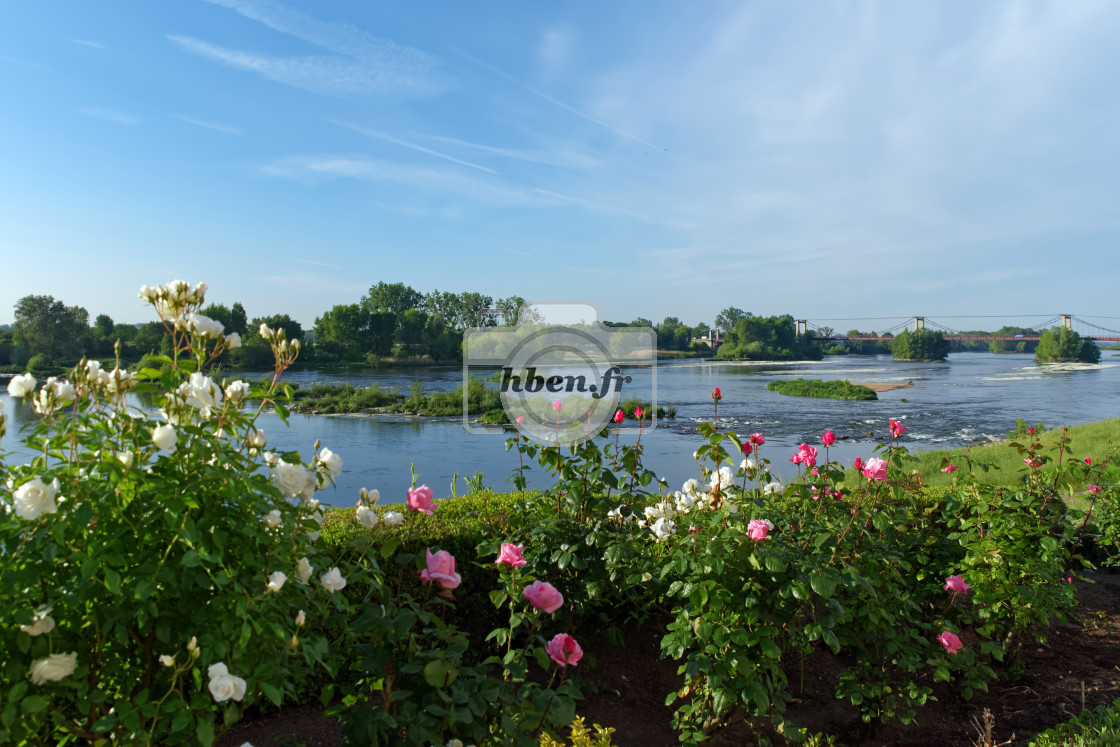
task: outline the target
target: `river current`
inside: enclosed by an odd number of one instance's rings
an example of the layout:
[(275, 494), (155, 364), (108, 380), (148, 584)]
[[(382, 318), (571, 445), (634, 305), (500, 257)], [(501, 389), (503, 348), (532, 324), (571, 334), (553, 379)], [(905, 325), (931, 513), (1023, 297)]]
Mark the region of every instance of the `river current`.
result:
[[(1096, 421), (1120, 415), (1120, 353), (1104, 350), (1100, 365), (1036, 365), (1028, 354), (957, 353), (943, 363), (906, 363), (883, 356), (830, 356), (819, 362), (742, 364), (688, 360), (659, 363), (656, 372), (658, 405), (676, 407), (676, 418), (659, 420), (657, 429), (641, 433), (646, 465), (676, 488), (698, 472), (692, 454), (700, 443), (696, 424), (713, 417), (711, 391), (720, 386), (719, 427), (743, 434), (762, 432), (767, 440), (762, 452), (782, 479), (797, 474), (788, 459), (801, 441), (819, 445), (819, 434), (830, 428), (839, 438), (830, 455), (848, 464), (858, 456), (866, 459), (887, 432), (887, 419), (900, 419), (908, 430), (902, 439), (912, 451), (972, 444), (1006, 436), (1018, 419), (1048, 426)], [(379, 488), (383, 503), (402, 501), (411, 482), (410, 463), (440, 498), (450, 497), (453, 477), (458, 474), (457, 492), (466, 492), (465, 477), (482, 472), (484, 485), (502, 490), (517, 464), (517, 451), (505, 451), (509, 430), (480, 434), (466, 431), (460, 419), (418, 419), (396, 416), (333, 416), (291, 415), (288, 428), (271, 412), (258, 423), (268, 436), (270, 450), (300, 450), (307, 458), (316, 440), (342, 456), (345, 465), (335, 487), (319, 492), (325, 505), (353, 505), (360, 487)], [(292, 382), (349, 381), (360, 387), (374, 382), (407, 393), (415, 380), (429, 392), (450, 391), (464, 379), (462, 367), (370, 370), (365, 372), (295, 371), (285, 377)], [(880, 384), (913, 384), (879, 394), (878, 401), (856, 402), (785, 396), (765, 389), (769, 381), (798, 377)], [(20, 429), (35, 418), (29, 406), (1, 393), (0, 404), (8, 417), (8, 434), (0, 445), (9, 463), (25, 462), (31, 455), (17, 442)], [(647, 392), (654, 373), (650, 369), (634, 369), (635, 386)], [(531, 486), (546, 487), (548, 478), (538, 468), (528, 474)], [(625, 429), (622, 439), (632, 443), (637, 437), (636, 428)]]

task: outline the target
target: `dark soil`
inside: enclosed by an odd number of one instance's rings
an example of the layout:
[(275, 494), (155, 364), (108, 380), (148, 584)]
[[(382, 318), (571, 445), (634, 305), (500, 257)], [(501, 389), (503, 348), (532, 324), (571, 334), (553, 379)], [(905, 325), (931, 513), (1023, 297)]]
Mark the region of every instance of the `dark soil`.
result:
[[(828, 652), (806, 658), (804, 690), (800, 691), (798, 673), (790, 674), (790, 688), (797, 700), (787, 710), (786, 719), (799, 727), (836, 736), (837, 745), (937, 747), (974, 744), (978, 733), (972, 721), (981, 719), (986, 708), (995, 719), (992, 735), (997, 743), (1026, 744), (1029, 737), (1066, 720), (1084, 709), (1110, 703), (1120, 696), (1120, 576), (1097, 573), (1078, 583), (1079, 619), (1050, 627), (1044, 644), (1025, 643), (1026, 673), (1016, 681), (998, 681), (966, 702), (943, 684), (934, 690), (938, 700), (918, 709), (918, 724), (862, 724), (857, 708), (834, 697), (835, 677), (842, 667)], [(583, 673), (597, 691), (584, 684), (585, 699), (577, 710), (587, 721), (617, 728), (612, 742), (619, 747), (670, 747), (679, 743), (670, 723), (673, 707), (664, 705), (666, 695), (680, 686), (676, 663), (658, 658), (662, 628), (651, 625), (627, 634), (625, 649), (580, 638), (584, 649), (597, 664)], [(240, 722), (218, 742), (219, 747), (237, 747), (247, 741), (258, 747), (304, 744), (308, 747), (342, 745), (340, 724), (323, 716), (321, 707), (288, 707), (277, 715)], [(747, 747), (754, 743), (741, 720), (714, 734), (712, 743)]]

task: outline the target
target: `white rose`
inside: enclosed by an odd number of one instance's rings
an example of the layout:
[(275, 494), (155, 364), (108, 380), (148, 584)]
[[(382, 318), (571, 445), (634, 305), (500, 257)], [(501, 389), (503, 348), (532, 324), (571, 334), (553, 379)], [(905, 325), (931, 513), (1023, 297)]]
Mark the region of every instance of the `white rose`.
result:
[(60, 403), (66, 403), (71, 402), (76, 399), (76, 395), (74, 387), (69, 381), (63, 380), (57, 380), (52, 377), (48, 379), (47, 384), (51, 387), (55, 400)]
[(225, 339), (229, 348), (233, 349), (240, 348), (242, 344), (241, 336), (235, 332), (225, 336)]
[(764, 494), (771, 495), (780, 495), (784, 493), (784, 486), (780, 483), (775, 481), (764, 486), (763, 490)]
[(39, 477), (35, 477), (21, 485), (13, 493), (14, 505), (16, 514), (21, 518), (28, 520), (35, 520), (43, 514), (58, 512), (55, 500), (59, 489), (59, 483), (56, 477), (50, 485), (45, 485)]
[(260, 430), (255, 430), (247, 436), (247, 443), (250, 448), (260, 449), (265, 447), (267, 443), (267, 436)]
[(167, 453), (174, 453), (176, 449), (177, 434), (172, 426), (167, 424), (161, 424), (152, 431), (152, 438), (153, 442), (158, 449)]
[(139, 299), (147, 303), (151, 303), (156, 296), (156, 291), (148, 286), (146, 285), (142, 285), (139, 291)]
[(86, 371), (89, 378), (97, 380), (102, 372), (102, 368), (100, 362), (96, 360), (87, 360), (86, 365)]
[(109, 374), (106, 386), (108, 391), (114, 393), (123, 390), (129, 386), (135, 378), (133, 374), (115, 367)]
[(323, 588), (332, 593), (343, 590), (347, 584), (346, 580), (341, 574), (338, 567), (333, 567), (327, 572), (321, 575), (321, 584)]
[(239, 402), (247, 397), (250, 390), (250, 386), (246, 381), (238, 380), (226, 386), (225, 391), (225, 395), (231, 402)]
[(366, 506), (359, 506), (356, 512), (356, 516), (359, 522), (367, 529), (372, 529), (378, 522), (378, 514)]
[(299, 610), (299, 611), (295, 619), (295, 624), (300, 627), (304, 625), (306, 621), (306, 614), (304, 610)]
[(277, 509), (273, 509), (265, 516), (264, 521), (269, 528), (276, 529), (281, 525), (282, 521), (281, 512)]
[(670, 519), (664, 517), (659, 519), (649, 527), (658, 541), (666, 539), (673, 535), (675, 528), (675, 523)]
[(300, 497), (307, 489), (309, 477), (313, 483), (314, 479), (303, 465), (278, 461), (271, 469), (270, 479), (273, 485), (284, 495), (288, 497)]
[(303, 557), (298, 562), (295, 571), (296, 579), (302, 584), (306, 584), (312, 575), (313, 570), (307, 558)]
[(76, 667), (77, 652), (72, 652), (68, 654), (52, 654), (44, 658), (34, 661), (30, 667), (29, 674), (32, 684), (41, 685), (48, 681), (52, 682), (60, 680), (72, 674)]
[(267, 587), (270, 591), (278, 592), (281, 590), (287, 579), (287, 575), (279, 570), (270, 575)]
[(21, 625), (20, 630), (31, 636), (36, 636), (48, 633), (55, 628), (55, 621), (49, 614), (53, 608), (48, 606), (44, 606), (36, 610), (33, 621), (31, 625)]
[(404, 517), (402, 513), (395, 511), (390, 511), (385, 513), (382, 519), (383, 523), (388, 527), (395, 527), (400, 525), (404, 522)]
[(246, 684), (244, 679), (231, 675), (224, 663), (218, 662), (208, 667), (209, 689), (216, 702), (221, 702), (231, 699), (241, 701), (246, 691)]
[(114, 455), (126, 469), (130, 468), (132, 466), (134, 458), (133, 452), (129, 451), (119, 451), (114, 453)]
[(320, 464), (325, 468), (332, 478), (337, 478), (341, 472), (343, 464), (342, 458), (328, 448), (324, 448), (320, 451), (319, 458)]
[(215, 338), (221, 336), (224, 330), (224, 324), (198, 313), (192, 313), (187, 320), (190, 330), (197, 335), (206, 338)]
[(174, 662), (174, 658), (172, 656), (164, 654), (159, 657), (159, 661), (161, 665), (165, 667), (169, 667), (173, 666)]
[(259, 328), (259, 336), (266, 340), (271, 340), (275, 332), (265, 324), (263, 322)]
[(23, 397), (33, 392), (37, 382), (35, 378), (29, 373), (25, 373), (14, 377), (10, 380), (7, 389), (9, 395), (15, 398)]
[(209, 417), (214, 411), (220, 407), (223, 400), (222, 390), (212, 379), (199, 372), (190, 374), (189, 380), (181, 385), (177, 391), (187, 405), (199, 410), (204, 417)]

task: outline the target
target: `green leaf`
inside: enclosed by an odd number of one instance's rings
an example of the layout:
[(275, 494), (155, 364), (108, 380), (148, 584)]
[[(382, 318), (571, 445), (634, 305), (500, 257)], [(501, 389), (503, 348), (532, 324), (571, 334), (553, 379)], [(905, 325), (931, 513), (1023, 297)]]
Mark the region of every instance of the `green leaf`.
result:
[(110, 568), (106, 568), (104, 572), (106, 585), (110, 592), (117, 595), (121, 595), (120, 576), (118, 572)]
[(430, 661), (425, 666), (423, 671), (426, 682), (433, 687), (438, 688), (442, 688), (450, 684), (456, 679), (458, 672), (444, 659), (437, 658)]
[(282, 693), (279, 688), (272, 684), (267, 682), (261, 681), (259, 684), (266, 697), (275, 705), (279, 707), (282, 702)]
[(545, 649), (539, 646), (534, 648), (533, 653), (538, 664), (541, 668), (546, 670), (549, 669), (551, 661)]
[(813, 575), (810, 579), (810, 584), (814, 592), (823, 597), (832, 597), (836, 587), (835, 581), (828, 577), (823, 575)]
[(46, 697), (39, 695), (31, 695), (23, 700), (21, 705), (22, 711), (25, 715), (31, 715), (42, 711), (48, 706), (48, 701)]

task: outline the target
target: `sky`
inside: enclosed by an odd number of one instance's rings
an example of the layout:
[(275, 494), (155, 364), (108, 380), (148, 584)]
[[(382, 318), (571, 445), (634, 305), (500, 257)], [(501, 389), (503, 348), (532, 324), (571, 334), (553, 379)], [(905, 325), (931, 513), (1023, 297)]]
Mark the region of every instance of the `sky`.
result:
[(960, 329), (1031, 323), (1066, 312), (1120, 329), (1112, 299), (1120, 265), (1120, 4), (1111, 0), (887, 2), (708, 2), (420, 3), (284, 0), (55, 1), (7, 0), (0, 9), (0, 323), (11, 322), (17, 298), (41, 293), (125, 323), (155, 318), (136, 296), (139, 287), (178, 279), (209, 284), (208, 301), (243, 304), (251, 317), (287, 312), (308, 327), (335, 304), (356, 303), (376, 282), (403, 282), (417, 289), (594, 302), (609, 321), (674, 316), (693, 325), (732, 305), (758, 315), (786, 314), (839, 328), (885, 329), (891, 322), (846, 321), (923, 315)]

